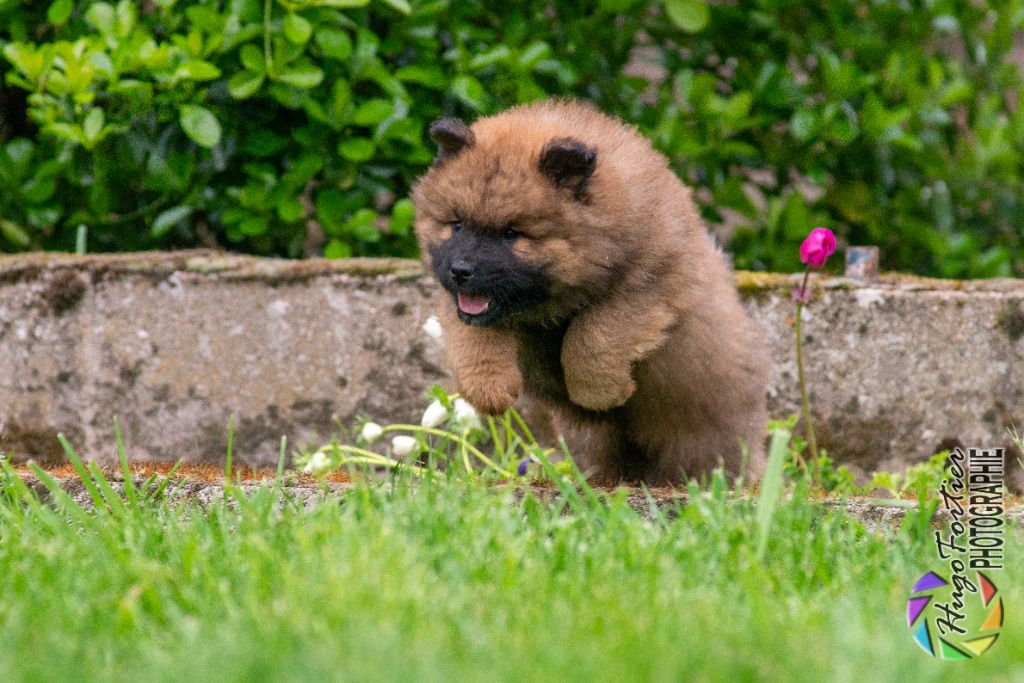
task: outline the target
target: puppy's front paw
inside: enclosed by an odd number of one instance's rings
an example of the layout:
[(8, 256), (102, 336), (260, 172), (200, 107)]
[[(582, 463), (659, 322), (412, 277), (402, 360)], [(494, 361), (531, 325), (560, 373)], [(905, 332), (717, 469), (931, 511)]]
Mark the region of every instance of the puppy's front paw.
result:
[(627, 368), (624, 372), (615, 373), (591, 371), (587, 372), (565, 372), (566, 386), (570, 400), (579, 406), (595, 411), (606, 411), (622, 405), (632, 396), (636, 389), (636, 385)]
[(523, 378), (517, 371), (480, 378), (475, 381), (462, 380), (458, 383), (460, 391), (464, 397), (477, 411), (489, 415), (500, 415), (512, 407), (523, 391)]

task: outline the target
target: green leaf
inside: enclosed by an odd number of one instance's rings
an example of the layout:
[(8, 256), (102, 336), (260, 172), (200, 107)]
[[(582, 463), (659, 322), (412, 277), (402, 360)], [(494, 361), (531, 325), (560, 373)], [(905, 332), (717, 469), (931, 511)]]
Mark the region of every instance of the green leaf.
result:
[(262, 50), (253, 44), (245, 44), (240, 48), (239, 57), (242, 64), (248, 70), (258, 73), (264, 73), (266, 69), (266, 62), (264, 54)]
[(688, 33), (697, 33), (706, 27), (709, 21), (709, 10), (705, 0), (665, 0), (665, 10), (668, 17), (677, 27)]
[(373, 157), (375, 150), (375, 145), (372, 140), (365, 138), (349, 138), (340, 144), (338, 150), (340, 155), (349, 160), (357, 163), (364, 162)]
[(73, 4), (72, 0), (55, 0), (49, 7), (47, 13), (47, 19), (51, 24), (61, 25), (67, 22), (73, 10)]
[(275, 155), (281, 152), (288, 144), (288, 139), (269, 130), (263, 129), (258, 129), (254, 130), (250, 130), (248, 134), (244, 139), (241, 148), (242, 151), (255, 157), (266, 157)]
[(344, 232), (353, 235), (359, 242), (379, 242), (381, 238), (380, 232), (375, 225), (377, 214), (372, 209), (366, 208), (361, 208), (355, 212), (345, 224), (343, 228)]
[(299, 191), (307, 185), (323, 167), (324, 161), (323, 156), (311, 150), (306, 152), (291, 163), (287, 171), (281, 177), (281, 182), (284, 187)]
[(320, 84), (323, 80), (324, 74), (322, 70), (308, 63), (304, 63), (288, 67), (281, 72), (275, 75), (275, 79), (281, 82), (298, 88), (307, 89), (313, 88)]
[(312, 23), (297, 13), (290, 13), (286, 17), (283, 23), (283, 30), (286, 38), (291, 42), (298, 45), (303, 45), (310, 39), (313, 29)]
[(198, 105), (185, 104), (179, 106), (179, 122), (187, 136), (202, 147), (211, 148), (218, 144), (221, 138), (222, 131), (221, 126), (214, 114), (206, 108)]
[(407, 0), (382, 0), (383, 2), (404, 15), (408, 15), (413, 11)]
[(322, 229), (329, 234), (338, 232), (343, 223), (346, 210), (344, 194), (338, 188), (323, 188), (316, 193), (314, 202), (317, 221), (320, 223)]
[(97, 140), (103, 127), (104, 121), (104, 113), (101, 108), (95, 107), (87, 114), (83, 123), (83, 129), (86, 139), (91, 143)]
[(326, 244), (324, 251), (324, 257), (330, 259), (337, 259), (350, 257), (352, 253), (351, 246), (347, 243), (337, 239), (332, 239)]
[(115, 26), (115, 10), (110, 4), (102, 2), (91, 5), (85, 15), (86, 22), (105, 35), (113, 33)]
[(460, 75), (453, 79), (451, 85), (451, 90), (453, 94), (461, 100), (475, 109), (480, 110), (484, 108), (485, 90), (481, 83), (474, 77), (467, 75)]
[(351, 54), (352, 50), (352, 41), (348, 34), (342, 30), (331, 28), (322, 28), (316, 31), (315, 40), (316, 43), (327, 57), (341, 61), (347, 60)]
[(793, 137), (802, 142), (808, 141), (813, 133), (816, 118), (813, 110), (804, 108), (795, 111), (790, 120), (790, 130)]
[(532, 69), (538, 64), (550, 56), (553, 51), (550, 45), (546, 41), (538, 40), (531, 43), (522, 50), (517, 61), (521, 67), (528, 69)]
[(0, 218), (0, 232), (8, 241), (17, 246), (23, 248), (29, 247), (31, 243), (31, 238), (27, 232), (14, 222)]
[(22, 197), (26, 202), (36, 204), (43, 202), (49, 199), (54, 195), (56, 188), (55, 180), (49, 176), (36, 176), (28, 180), (22, 185), (21, 190)]
[(625, 13), (638, 3), (638, 0), (599, 0), (598, 5), (599, 8), (606, 12), (613, 13)]
[(391, 210), (391, 216), (388, 228), (390, 233), (402, 236), (407, 235), (413, 223), (414, 217), (414, 206), (412, 201), (406, 197), (395, 202)]
[(229, 92), (233, 98), (240, 100), (250, 97), (260, 90), (265, 80), (265, 74), (244, 70), (237, 73), (229, 80), (228, 85)]
[(285, 197), (277, 203), (276, 208), (277, 215), (284, 223), (293, 223), (302, 219), (305, 214), (305, 210), (303, 205), (299, 198), (295, 197)]
[(369, 0), (312, 0), (309, 4), (313, 6), (335, 8), (342, 9), (363, 7), (369, 4)]
[(123, 38), (128, 36), (134, 27), (137, 17), (136, 1), (132, 0), (121, 0), (117, 5), (116, 12), (118, 27), (118, 36)]
[(86, 138), (81, 126), (62, 122), (57, 122), (45, 126), (44, 130), (47, 132), (69, 141), (79, 144), (85, 144)]
[(181, 205), (173, 207), (162, 212), (157, 216), (152, 225), (150, 231), (151, 236), (157, 238), (161, 237), (174, 227), (192, 215), (193, 207)]
[(332, 90), (332, 98), (330, 104), (333, 116), (340, 117), (348, 106), (351, 100), (351, 88), (345, 80), (339, 78), (334, 83)]
[(33, 142), (25, 138), (16, 138), (5, 145), (4, 153), (9, 162), (21, 168), (25, 166), (32, 156), (34, 148)]
[(176, 69), (173, 75), (173, 80), (177, 81), (181, 80), (204, 81), (214, 80), (220, 77), (221, 71), (215, 66), (207, 61), (199, 60), (193, 60), (183, 64)]
[(390, 101), (379, 98), (363, 101), (356, 110), (351, 119), (354, 124), (365, 126), (374, 126), (390, 116), (394, 113), (394, 105)]
[(243, 235), (255, 237), (265, 234), (269, 228), (269, 219), (262, 216), (251, 216), (239, 222), (238, 229)]
[(749, 114), (752, 103), (752, 94), (748, 91), (740, 91), (728, 99), (727, 103), (722, 112), (725, 119), (731, 122), (734, 122), (744, 118)]
[(508, 60), (512, 53), (508, 46), (500, 44), (491, 49), (475, 54), (469, 62), (469, 68), (474, 72), (504, 61)]
[(405, 82), (416, 83), (437, 90), (444, 90), (448, 84), (448, 80), (444, 70), (437, 66), (431, 65), (417, 65), (413, 64), (400, 67), (394, 72), (394, 76), (401, 81)]

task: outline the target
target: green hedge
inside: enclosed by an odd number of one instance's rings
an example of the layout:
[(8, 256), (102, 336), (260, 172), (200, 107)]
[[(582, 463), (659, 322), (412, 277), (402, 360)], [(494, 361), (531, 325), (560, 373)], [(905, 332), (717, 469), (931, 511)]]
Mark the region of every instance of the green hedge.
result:
[(582, 97), (640, 127), (695, 187), (708, 219), (722, 226), (740, 267), (797, 269), (797, 244), (813, 225), (829, 225), (851, 243), (881, 245), (884, 266), (927, 274), (973, 277), (1024, 273), (1023, 138), (1020, 70), (1008, 57), (1024, 17), (1024, 1), (911, 3), (665, 0), (538, 1), (272, 0), (97, 2), (0, 0), (0, 250), (70, 249), (79, 225), (87, 225), (90, 251), (216, 245), (263, 254), (414, 255), (408, 187), (433, 156), (425, 125), (442, 113), (471, 118), (552, 94)]

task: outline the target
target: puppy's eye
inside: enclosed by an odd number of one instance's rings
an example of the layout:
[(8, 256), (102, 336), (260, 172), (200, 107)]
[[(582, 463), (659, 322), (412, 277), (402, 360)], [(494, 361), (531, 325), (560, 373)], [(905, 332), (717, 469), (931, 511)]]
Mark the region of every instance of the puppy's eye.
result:
[(456, 233), (460, 232), (463, 226), (461, 221), (453, 221), (448, 224), (451, 229), (452, 233)]
[(521, 236), (520, 232), (510, 227), (505, 229), (502, 235), (504, 239), (510, 241), (515, 239)]

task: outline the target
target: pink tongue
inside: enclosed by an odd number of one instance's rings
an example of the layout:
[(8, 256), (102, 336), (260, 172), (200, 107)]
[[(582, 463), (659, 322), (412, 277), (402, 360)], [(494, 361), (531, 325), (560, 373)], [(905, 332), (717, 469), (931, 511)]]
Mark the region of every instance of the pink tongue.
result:
[(489, 299), (484, 297), (476, 297), (459, 292), (458, 295), (458, 305), (461, 311), (470, 315), (477, 315), (487, 310), (489, 303)]

